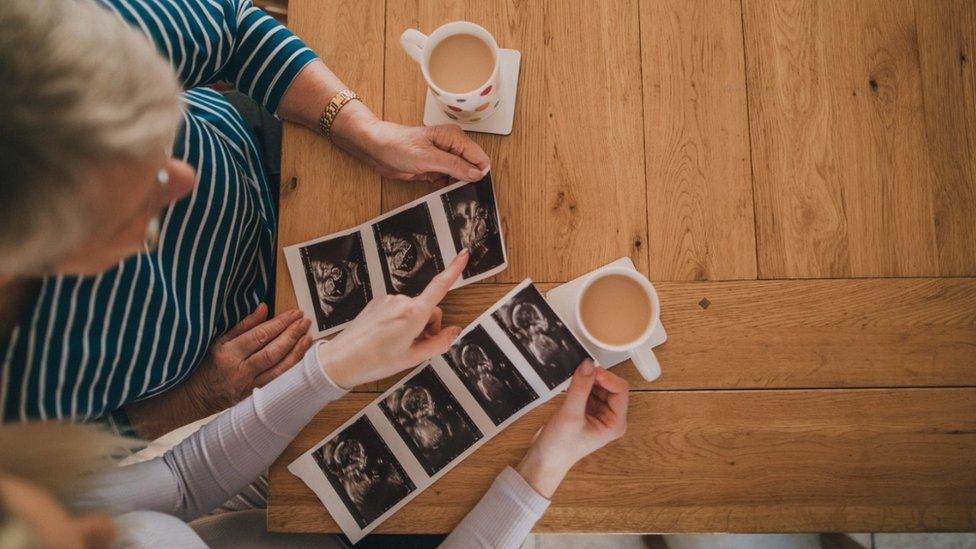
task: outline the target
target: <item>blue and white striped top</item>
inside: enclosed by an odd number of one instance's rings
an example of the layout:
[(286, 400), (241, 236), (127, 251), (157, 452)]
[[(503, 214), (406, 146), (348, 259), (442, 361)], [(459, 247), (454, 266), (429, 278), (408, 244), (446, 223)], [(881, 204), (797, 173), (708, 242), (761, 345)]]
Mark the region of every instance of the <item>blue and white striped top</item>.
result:
[(285, 28), (245, 0), (99, 0), (150, 37), (175, 68), (184, 86), (185, 113), (173, 154), (196, 168), (198, 181), (192, 195), (176, 202), (163, 213), (159, 250), (129, 258), (107, 272), (91, 277), (54, 277), (43, 280), (37, 299), (5, 342), (0, 343), (0, 403), (4, 420), (69, 417), (82, 420), (102, 417), (133, 401), (162, 392), (183, 381), (204, 358), (211, 342), (253, 310), (270, 293), (275, 253), (276, 211), (254, 140), (240, 115), (219, 93), (199, 87), (224, 80), (274, 113), (286, 88), (315, 54)]

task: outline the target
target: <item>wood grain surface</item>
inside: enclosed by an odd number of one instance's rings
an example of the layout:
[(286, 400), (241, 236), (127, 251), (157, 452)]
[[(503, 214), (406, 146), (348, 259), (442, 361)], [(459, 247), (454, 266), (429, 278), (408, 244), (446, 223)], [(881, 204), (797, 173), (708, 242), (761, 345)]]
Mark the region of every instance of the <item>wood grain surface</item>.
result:
[[(629, 429), (625, 437), (577, 464), (554, 497), (552, 505), (536, 526), (536, 532), (655, 532), (921, 531), (969, 530), (976, 526), (976, 468), (972, 467), (976, 444), (976, 388), (954, 389), (634, 392), (629, 407)], [(528, 414), (488, 443), (379, 527), (378, 532), (448, 532), (473, 506), (501, 468), (517, 463), (533, 435), (559, 402), (552, 402)], [(270, 529), (278, 531), (335, 532), (337, 526), (313, 493), (283, 467), (368, 403), (376, 395), (354, 394), (330, 406), (311, 423), (271, 469)]]
[[(425, 87), (417, 66), (399, 49), (399, 34), (411, 27), (427, 32), (450, 20), (473, 20), (493, 33), (501, 46), (521, 50), (522, 67), (512, 136), (471, 135), (491, 156), (511, 266), (492, 280), (452, 292), (443, 303), (446, 322), (466, 325), (522, 279), (531, 276), (544, 291), (620, 256), (628, 256), (656, 282), (669, 339), (657, 352), (664, 372), (658, 381), (646, 384), (626, 362), (615, 369), (633, 386), (628, 436), (576, 466), (535, 530), (543, 532), (792, 532), (976, 530), (976, 71), (976, 3), (968, 0), (813, 0), (411, 1), (290, 0), (289, 23), (364, 100), (388, 121), (421, 124)], [(285, 124), (279, 242), (283, 246), (352, 226), (433, 190), (426, 185), (383, 180), (311, 133)], [(447, 532), (472, 507), (502, 467), (518, 462), (532, 435), (552, 410), (552, 403), (536, 410), (480, 449), (378, 529), (382, 532)], [(395, 382), (395, 378), (367, 385), (321, 412), (270, 470), (269, 529), (289, 532), (336, 532), (336, 526), (315, 496), (284, 467)], [(295, 306), (290, 278), (278, 261), (277, 308)]]
[[(792, 278), (971, 275), (976, 225), (962, 226), (960, 208), (970, 207), (974, 189), (972, 169), (973, 141), (959, 136), (973, 135), (972, 114), (965, 111), (966, 96), (972, 97), (972, 70), (964, 60), (967, 39), (971, 48), (972, 28), (950, 27), (952, 47), (938, 46), (931, 34), (945, 31), (925, 28), (946, 12), (970, 21), (972, 4), (951, 6), (943, 2), (827, 1), (745, 0), (743, 15), (753, 163), (759, 274), (761, 278)], [(943, 78), (950, 91), (935, 91), (938, 71), (946, 74), (947, 50), (952, 50), (952, 79)], [(927, 59), (928, 74), (923, 76), (921, 59)], [(946, 120), (948, 113), (959, 114), (952, 122)], [(917, 27), (925, 31), (922, 42)], [(923, 100), (927, 90), (932, 102)]]
[(756, 278), (756, 249), (740, 5), (738, 0), (709, 1), (670, 0), (641, 3), (641, 24), (648, 225), (651, 278), (655, 280), (723, 280)]
[(976, 238), (974, 234), (976, 211), (976, 67), (976, 2), (966, 0), (916, 2), (916, 21), (925, 125), (925, 145), (932, 162), (934, 172), (932, 208), (936, 220), (935, 235), (940, 273), (945, 276), (972, 276), (976, 271)]
[[(662, 305), (662, 320), (670, 339), (655, 352), (664, 365), (660, 379), (646, 383), (628, 362), (615, 370), (639, 390), (961, 386), (976, 386), (976, 279), (877, 279), (857, 280), (761, 281), (655, 283)], [(451, 292), (443, 302), (444, 322), (466, 326), (515, 286), (507, 284), (478, 284)], [(379, 390), (387, 389), (401, 376), (379, 382)], [(554, 284), (541, 284), (540, 289), (547, 291)]]
[[(386, 74), (387, 119), (403, 123), (421, 124), (425, 84), (417, 66), (401, 51), (399, 36), (405, 28), (416, 28), (427, 34), (450, 20), (466, 19), (488, 28), (502, 48), (518, 49), (522, 55), (513, 135), (507, 136), (474, 135), (492, 158), (493, 175), (509, 256), (509, 268), (493, 280), (512, 283), (529, 276), (539, 281), (554, 282), (570, 279), (621, 256), (630, 256), (645, 274), (648, 264), (641, 105), (640, 51), (637, 2), (630, 0), (567, 2), (559, 0), (524, 2), (509, 0), (443, 2), (430, 0), (414, 2), (390, 2), (387, 7)], [(384, 182), (383, 208), (391, 209), (429, 191), (429, 187), (393, 182)]]

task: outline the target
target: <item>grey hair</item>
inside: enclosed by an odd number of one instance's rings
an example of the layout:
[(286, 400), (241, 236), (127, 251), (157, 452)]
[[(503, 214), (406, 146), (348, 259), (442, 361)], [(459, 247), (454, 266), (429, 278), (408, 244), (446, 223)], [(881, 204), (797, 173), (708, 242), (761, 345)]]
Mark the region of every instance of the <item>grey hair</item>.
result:
[(170, 64), (156, 51), (150, 40), (110, 11), (91, 0), (4, 0), (0, 15), (0, 213), (0, 275), (15, 276), (42, 272), (84, 240), (93, 218), (86, 192), (97, 183), (98, 167), (116, 161), (147, 160), (160, 155), (171, 146), (181, 119), (180, 85)]
[(89, 488), (86, 481), (91, 476), (115, 465), (145, 443), (136, 439), (119, 436), (101, 424), (66, 423), (55, 421), (34, 421), (23, 423), (13, 423), (0, 426), (0, 447), (5, 449), (0, 455), (0, 474), (8, 474), (36, 484), (64, 502), (71, 503)]

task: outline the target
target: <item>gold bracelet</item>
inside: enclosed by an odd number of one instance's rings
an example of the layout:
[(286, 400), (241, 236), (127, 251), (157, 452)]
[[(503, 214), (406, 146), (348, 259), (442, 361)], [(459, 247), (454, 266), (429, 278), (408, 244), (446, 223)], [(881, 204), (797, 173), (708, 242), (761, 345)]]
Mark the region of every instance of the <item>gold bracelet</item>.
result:
[(356, 93), (348, 89), (345, 89), (340, 91), (333, 97), (320, 116), (319, 123), (320, 132), (326, 137), (331, 139), (331, 130), (334, 119), (342, 108), (348, 103), (353, 100), (361, 100)]

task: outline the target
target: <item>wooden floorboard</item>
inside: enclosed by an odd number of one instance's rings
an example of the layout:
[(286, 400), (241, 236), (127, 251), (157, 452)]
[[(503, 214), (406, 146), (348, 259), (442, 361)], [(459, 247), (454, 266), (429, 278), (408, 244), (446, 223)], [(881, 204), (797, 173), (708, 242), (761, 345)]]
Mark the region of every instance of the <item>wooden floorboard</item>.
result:
[[(958, 155), (972, 155), (956, 138), (953, 151), (933, 154), (923, 117), (923, 89), (929, 86), (919, 64), (933, 46), (917, 39), (915, 4), (905, 1), (824, 2), (744, 0), (744, 19), (760, 278), (772, 278), (973, 275), (973, 271), (951, 255), (969, 249), (976, 234), (972, 224), (964, 230), (957, 213), (939, 214), (934, 196), (972, 195), (973, 177), (952, 168)], [(939, 238), (952, 250), (940, 260)]]
[(934, 172), (933, 196), (932, 201), (939, 266), (941, 274), (949, 276), (971, 275), (976, 272), (976, 67), (976, 3), (969, 0), (915, 1), (915, 12), (918, 38), (924, 111), (926, 144)]
[(753, 200), (740, 2), (736, 0), (669, 0), (640, 3), (648, 228), (651, 278), (656, 281), (753, 279), (757, 277)]
[[(647, 390), (952, 386), (976, 386), (976, 279), (856, 279), (848, 280), (673, 282), (655, 284), (662, 302), (662, 319), (670, 339), (656, 351), (662, 366), (662, 377), (651, 383), (644, 382), (630, 364), (619, 365), (617, 372), (629, 380), (633, 387)], [(465, 326), (513, 287), (507, 284), (478, 285), (453, 291), (444, 301), (445, 321)], [(393, 385), (395, 378), (379, 383), (380, 390)]]
[[(629, 408), (629, 430), (623, 439), (578, 463), (555, 495), (552, 505), (534, 529), (538, 532), (573, 532), (604, 531), (609, 520), (617, 532), (774, 532), (807, 531), (959, 531), (976, 529), (976, 469), (971, 466), (976, 450), (976, 388), (795, 391), (635, 392)], [(449, 532), (478, 499), (502, 467), (517, 463), (534, 434), (558, 403), (558, 398), (516, 422), (379, 527), (378, 532)], [(353, 394), (329, 407), (312, 422), (271, 469), (270, 527), (276, 531), (336, 532), (335, 523), (310, 490), (283, 467), (368, 403), (375, 395)]]
[[(415, 64), (402, 52), (397, 38), (404, 28), (414, 27), (428, 33), (444, 22), (462, 18), (485, 26), (503, 47), (521, 50), (522, 57), (514, 132), (508, 137), (473, 135), (494, 161), (493, 169), (510, 264), (495, 280), (508, 283), (530, 276), (542, 281), (565, 281), (621, 256), (630, 256), (644, 273), (648, 267), (646, 205), (644, 179), (638, 7), (635, 0), (568, 2), (557, 0), (527, 3), (510, 0), (443, 2), (389, 2), (387, 20), (387, 119), (417, 125), (422, 119), (423, 80)], [(389, 209), (430, 191), (429, 187), (388, 181), (384, 185), (384, 207)]]

